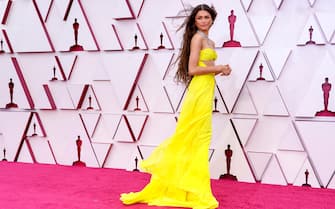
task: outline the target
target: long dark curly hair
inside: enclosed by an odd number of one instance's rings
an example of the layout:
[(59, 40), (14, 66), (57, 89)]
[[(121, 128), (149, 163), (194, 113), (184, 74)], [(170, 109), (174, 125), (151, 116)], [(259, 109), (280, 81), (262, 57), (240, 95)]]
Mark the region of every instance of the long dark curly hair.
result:
[(187, 85), (191, 79), (193, 77), (188, 74), (188, 67), (190, 52), (190, 48), (191, 40), (193, 36), (197, 31), (198, 30), (196, 26), (195, 25), (195, 17), (198, 12), (202, 10), (209, 12), (214, 23), (214, 21), (217, 15), (217, 13), (214, 8), (209, 6), (205, 4), (201, 4), (197, 6), (192, 10), (190, 15), (186, 18), (184, 22), (178, 29), (178, 31), (183, 28), (185, 27), (185, 32), (184, 30), (182, 45), (179, 56), (178, 57), (176, 61), (178, 64), (177, 72), (176, 73), (175, 78), (178, 82), (182, 82), (186, 84)]

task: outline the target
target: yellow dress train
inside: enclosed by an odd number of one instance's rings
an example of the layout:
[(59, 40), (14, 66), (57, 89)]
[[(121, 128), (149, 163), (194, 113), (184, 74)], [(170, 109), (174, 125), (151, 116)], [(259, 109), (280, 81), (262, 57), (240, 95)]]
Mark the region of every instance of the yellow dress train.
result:
[[(197, 209), (213, 209), (218, 207), (218, 202), (212, 194), (210, 183), (209, 167), (208, 156), (212, 130), (212, 109), (215, 84), (214, 74), (201, 75), (193, 76), (188, 88), (178, 120), (175, 133), (156, 148), (149, 157), (140, 163), (142, 170), (151, 174), (151, 180), (140, 192), (121, 193), (121, 201), (126, 205), (138, 203), (147, 203), (148, 205), (163, 206), (170, 206), (183, 207)], [(204, 61), (215, 60), (217, 56), (216, 51), (210, 48), (205, 48), (200, 51), (199, 66), (205, 66)]]

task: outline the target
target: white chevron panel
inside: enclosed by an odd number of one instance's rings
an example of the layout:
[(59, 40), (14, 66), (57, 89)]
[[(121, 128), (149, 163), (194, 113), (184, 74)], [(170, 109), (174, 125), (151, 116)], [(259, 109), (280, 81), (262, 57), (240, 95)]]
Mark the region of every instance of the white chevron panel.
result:
[[(217, 178), (226, 171), (225, 150), (229, 142), (234, 152), (231, 172), (241, 181), (300, 186), (305, 182), (305, 170), (310, 171), (308, 180), (312, 187), (334, 188), (334, 166), (328, 160), (334, 158), (332, 133), (335, 119), (329, 116), (314, 116), (325, 107), (322, 86), (327, 76), (332, 86), (335, 79), (335, 27), (334, 20), (335, 2), (325, 0), (307, 1), (263, 0), (218, 1), (184, 0), (159, 1), (155, 0), (122, 0), (78, 1), (56, 0), (13, 1), (11, 10), (5, 12), (8, 0), (1, 0), (0, 7), (0, 80), (0, 161), (3, 156), (3, 149), (6, 148), (6, 156), (9, 161), (71, 165), (77, 158), (76, 138), (80, 136), (83, 143), (81, 149), (82, 159), (88, 167), (120, 168), (130, 170), (135, 169), (135, 158), (147, 157), (156, 146), (173, 134), (187, 86), (177, 85), (174, 80), (176, 68), (174, 62), (178, 56), (182, 41), (183, 30), (177, 31), (192, 7), (200, 3), (206, 3), (215, 8), (218, 14), (209, 35), (214, 42), (218, 57), (215, 64), (229, 64), (232, 68), (231, 76), (224, 77), (216, 76), (215, 95), (219, 112), (213, 113), (213, 134), (210, 150), (210, 164), (213, 178)], [(241, 42), (242, 47), (223, 47), (223, 43), (231, 39), (228, 18), (232, 9), (236, 18), (234, 25), (234, 40)], [(75, 17), (79, 23), (78, 42), (85, 51), (69, 51), (75, 40), (73, 25)], [(8, 83), (11, 77), (14, 83), (14, 101), (20, 107), (9, 109), (4, 108), (10, 99)], [(333, 85), (329, 94), (328, 109), (335, 112)], [(315, 45), (307, 44), (310, 25), (313, 29), (312, 40), (316, 41)], [(264, 65), (262, 75), (266, 80), (256, 80), (260, 75), (260, 64)], [(162, 44), (167, 48), (156, 50), (161, 43), (159, 34), (163, 35)], [(135, 44), (135, 33), (140, 50), (131, 50)], [(93, 110), (88, 110), (90, 96)], [(24, 141), (22, 135), (28, 135)], [(57, 80), (51, 81), (54, 76)]]

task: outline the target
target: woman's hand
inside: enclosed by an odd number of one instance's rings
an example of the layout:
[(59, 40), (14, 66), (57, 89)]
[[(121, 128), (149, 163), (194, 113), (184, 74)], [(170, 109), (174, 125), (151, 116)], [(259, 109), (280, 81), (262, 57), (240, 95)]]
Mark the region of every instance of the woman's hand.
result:
[(226, 76), (230, 75), (231, 71), (231, 69), (229, 65), (227, 64), (225, 65), (216, 65), (215, 67), (217, 68), (217, 72), (216, 75), (219, 74), (222, 76)]
[(224, 76), (230, 75), (231, 71), (231, 67), (227, 64), (225, 65), (223, 65), (223, 69), (222, 70), (221, 75)]

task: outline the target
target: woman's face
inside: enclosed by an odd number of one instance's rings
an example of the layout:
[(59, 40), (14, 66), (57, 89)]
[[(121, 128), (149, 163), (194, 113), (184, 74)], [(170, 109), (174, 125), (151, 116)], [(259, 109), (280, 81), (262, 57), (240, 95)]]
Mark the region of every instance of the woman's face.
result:
[(195, 26), (196, 26), (198, 30), (204, 31), (208, 31), (209, 29), (212, 25), (213, 21), (211, 16), (210, 13), (205, 10), (199, 10), (195, 17)]

